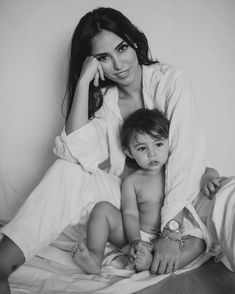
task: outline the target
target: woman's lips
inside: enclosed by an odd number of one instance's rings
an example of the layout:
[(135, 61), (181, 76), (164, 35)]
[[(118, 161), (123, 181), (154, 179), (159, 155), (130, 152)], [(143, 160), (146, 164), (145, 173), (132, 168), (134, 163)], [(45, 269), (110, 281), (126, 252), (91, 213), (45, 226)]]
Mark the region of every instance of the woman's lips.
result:
[(129, 73), (129, 69), (126, 70), (121, 72), (120, 72), (116, 74), (114, 74), (120, 78), (126, 78), (127, 77)]

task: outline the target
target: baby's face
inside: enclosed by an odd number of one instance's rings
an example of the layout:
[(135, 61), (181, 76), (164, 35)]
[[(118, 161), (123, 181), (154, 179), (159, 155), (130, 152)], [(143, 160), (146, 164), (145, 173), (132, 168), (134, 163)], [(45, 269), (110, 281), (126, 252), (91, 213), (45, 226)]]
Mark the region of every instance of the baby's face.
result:
[(131, 156), (137, 163), (141, 168), (151, 170), (156, 170), (160, 169), (164, 165), (165, 165), (168, 159), (168, 155), (169, 145), (168, 139), (161, 138), (160, 140), (143, 133), (134, 133), (130, 139), (129, 150)]

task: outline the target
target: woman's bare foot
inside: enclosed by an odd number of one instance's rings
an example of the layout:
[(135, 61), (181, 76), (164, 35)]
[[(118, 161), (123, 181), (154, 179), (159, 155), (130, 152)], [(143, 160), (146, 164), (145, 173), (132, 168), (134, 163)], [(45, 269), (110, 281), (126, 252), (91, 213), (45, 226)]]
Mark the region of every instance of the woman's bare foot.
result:
[(138, 272), (146, 270), (150, 270), (149, 269), (152, 263), (153, 256), (150, 250), (147, 246), (140, 244), (138, 245), (138, 249), (136, 253), (135, 260), (135, 268), (137, 272)]
[(71, 255), (73, 259), (73, 260), (78, 266), (82, 268), (82, 270), (88, 274), (99, 274), (101, 269), (101, 259), (93, 252), (89, 250), (83, 242), (80, 243), (75, 245), (74, 245), (71, 250)]

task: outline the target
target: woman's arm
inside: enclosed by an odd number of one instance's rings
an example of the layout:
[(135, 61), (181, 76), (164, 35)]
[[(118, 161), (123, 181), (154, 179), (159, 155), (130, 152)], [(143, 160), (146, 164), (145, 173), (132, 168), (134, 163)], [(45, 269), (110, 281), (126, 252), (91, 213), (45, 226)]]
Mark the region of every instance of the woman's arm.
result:
[[(189, 203), (193, 201), (200, 191), (200, 183), (201, 177), (205, 170), (206, 166), (206, 154), (205, 137), (200, 128), (200, 120), (197, 113), (194, 98), (194, 94), (190, 84), (183, 72), (177, 72), (172, 71), (161, 80), (164, 85), (159, 86), (159, 89), (166, 88), (160, 96), (163, 107), (170, 122), (169, 142), (170, 148), (170, 155), (166, 166), (165, 189), (166, 196), (162, 210), (162, 215), (161, 230), (164, 232), (169, 221), (180, 215), (181, 221), (184, 207)], [(151, 271), (161, 273), (168, 273), (173, 271), (178, 268), (181, 252), (180, 243), (168, 238), (163, 238), (157, 239), (154, 245), (155, 251)]]
[(72, 106), (65, 129), (60, 136), (56, 137), (55, 144), (53, 151), (58, 157), (69, 161), (81, 164), (85, 170), (90, 171), (96, 170), (99, 164), (106, 160), (109, 155), (107, 140), (106, 119), (105, 109), (100, 109), (96, 119), (88, 120), (88, 108), (89, 84), (93, 79), (95, 85), (98, 86), (98, 80), (100, 76), (103, 80), (103, 73), (101, 67), (96, 59), (92, 57), (88, 57), (85, 61), (79, 81), (78, 81)]
[(95, 57), (90, 56), (86, 58), (86, 59), (83, 65), (82, 71), (78, 81), (74, 97), (71, 110), (69, 114), (65, 130), (67, 134), (69, 134), (78, 129), (84, 125), (88, 122), (88, 108), (89, 88), (90, 82), (94, 79), (94, 85), (97, 86), (99, 85), (99, 77), (104, 80), (104, 75), (101, 66)]
[(166, 224), (178, 214), (188, 203), (193, 201), (200, 191), (200, 183), (201, 177), (205, 170), (206, 166), (206, 150), (205, 137), (200, 126), (200, 120), (197, 111), (194, 99), (194, 94), (191, 85), (189, 81), (183, 72), (179, 72), (177, 76), (169, 76), (165, 81), (171, 88), (165, 97), (166, 109), (166, 114), (170, 121), (170, 130), (169, 134), (170, 150), (170, 154), (166, 168), (166, 173), (165, 188), (166, 196), (163, 208), (162, 209), (162, 230), (166, 225)]

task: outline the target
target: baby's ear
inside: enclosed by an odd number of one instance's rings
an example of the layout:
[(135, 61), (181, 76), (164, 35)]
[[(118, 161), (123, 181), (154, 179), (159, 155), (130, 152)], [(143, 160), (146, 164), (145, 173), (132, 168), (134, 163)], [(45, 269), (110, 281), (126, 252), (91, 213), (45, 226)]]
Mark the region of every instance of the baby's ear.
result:
[(124, 149), (124, 153), (129, 157), (133, 159), (134, 159), (129, 149), (127, 148), (128, 149)]

